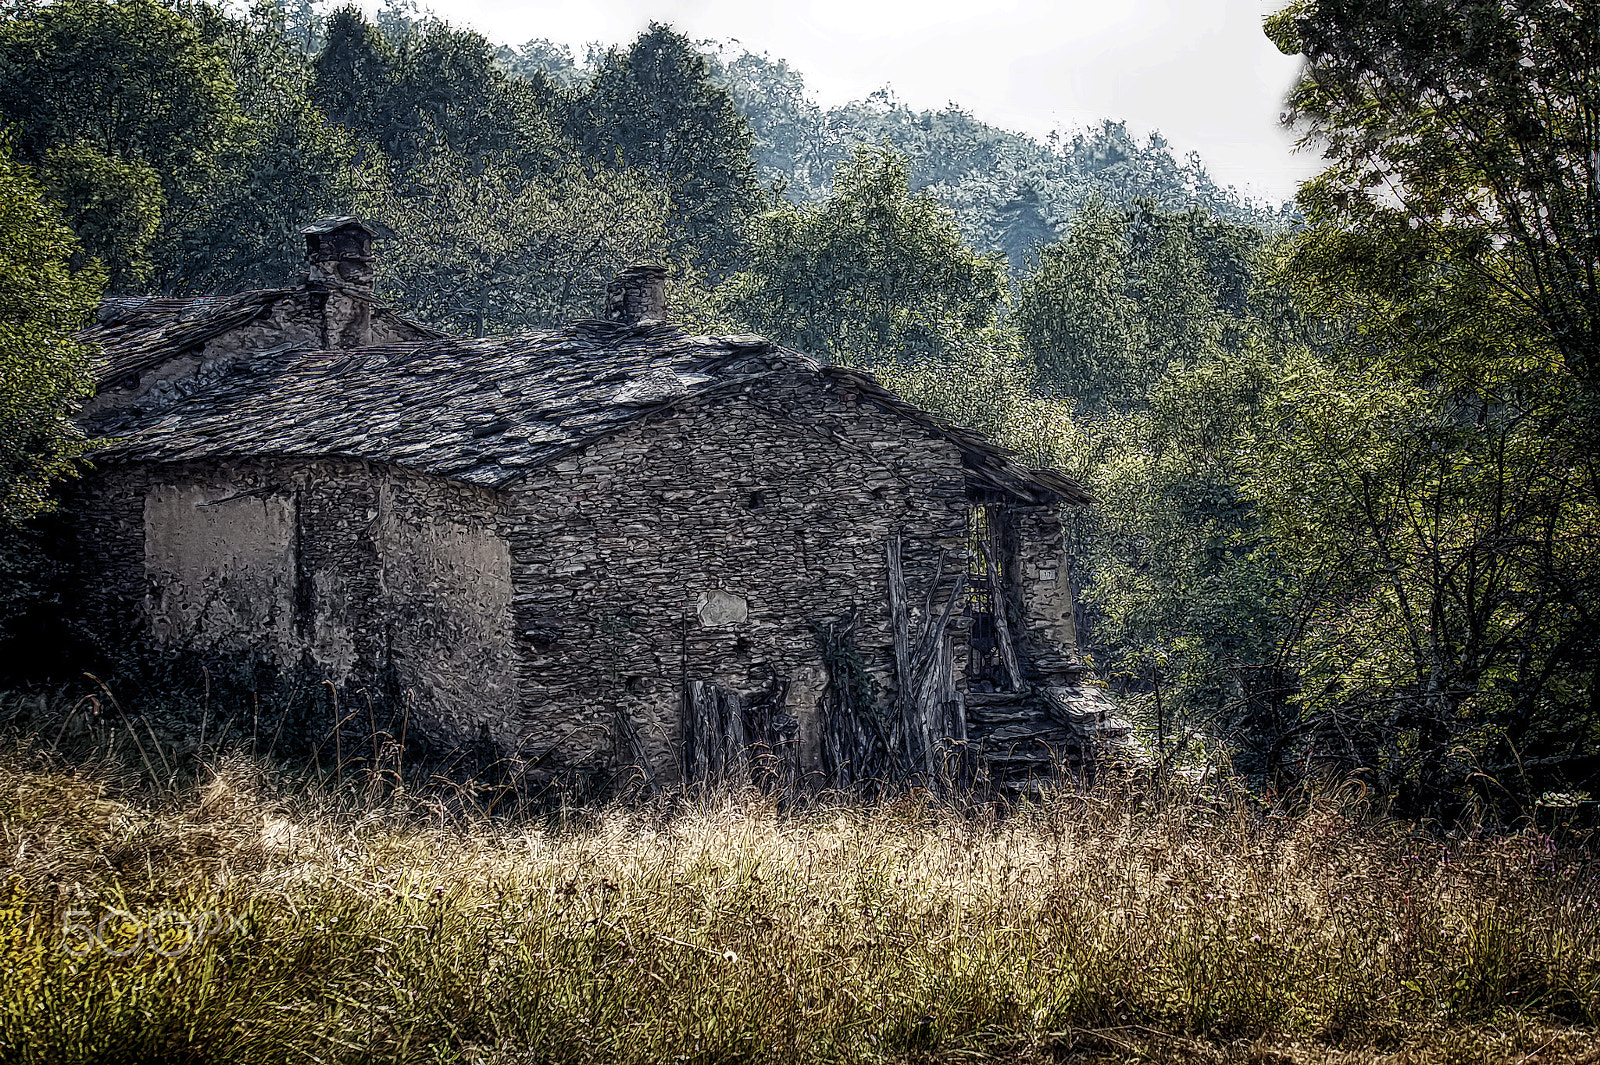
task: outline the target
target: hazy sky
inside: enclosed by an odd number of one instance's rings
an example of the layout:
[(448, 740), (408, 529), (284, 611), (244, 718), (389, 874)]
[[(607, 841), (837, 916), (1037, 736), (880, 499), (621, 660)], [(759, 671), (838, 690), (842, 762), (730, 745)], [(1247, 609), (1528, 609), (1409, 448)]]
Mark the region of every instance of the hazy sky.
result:
[(1261, 20), (1283, 0), (799, 0), (776, 4), (759, 0), (420, 0), (422, 6), (455, 23), (471, 25), (498, 42), (517, 44), (537, 36), (568, 44), (580, 59), (587, 41), (626, 45), (650, 20), (666, 21), (693, 38), (735, 39), (751, 51), (785, 59), (803, 74), (813, 97), (824, 107), (863, 97), (886, 84), (913, 109), (937, 108), (952, 100), (989, 123), (1041, 136), (1053, 128), (1070, 129), (1106, 118), (1123, 119), (1139, 134), (1158, 128), (1180, 153), (1198, 149), (1216, 181), (1258, 197), (1289, 198), (1298, 182), (1318, 170), (1315, 153), (1291, 154), (1291, 139), (1276, 123), (1298, 60), (1279, 54), (1261, 32)]

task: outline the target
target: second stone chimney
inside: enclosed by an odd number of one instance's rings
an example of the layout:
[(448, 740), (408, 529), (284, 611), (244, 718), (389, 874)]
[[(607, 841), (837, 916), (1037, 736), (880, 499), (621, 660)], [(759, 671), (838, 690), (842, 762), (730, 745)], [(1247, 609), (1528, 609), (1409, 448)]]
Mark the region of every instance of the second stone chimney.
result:
[(323, 349), (364, 347), (371, 343), (371, 319), (374, 296), (373, 241), (379, 234), (372, 228), (352, 217), (327, 218), (302, 228), (307, 243), (308, 287), (321, 301)]
[(606, 321), (626, 325), (665, 321), (667, 317), (666, 298), (666, 269), (658, 265), (636, 264), (622, 269), (607, 287), (604, 317)]

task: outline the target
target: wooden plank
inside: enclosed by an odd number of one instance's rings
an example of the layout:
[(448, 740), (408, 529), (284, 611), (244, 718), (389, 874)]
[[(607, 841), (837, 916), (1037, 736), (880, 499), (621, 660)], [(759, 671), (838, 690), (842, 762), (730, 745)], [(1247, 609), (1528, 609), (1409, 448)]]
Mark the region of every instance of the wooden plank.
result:
[(1011, 690), (1016, 691), (1023, 690), (1021, 671), (1010, 632), (1005, 592), (991, 550), (985, 552), (990, 586), (990, 595), (996, 634), (1002, 660)]
[(729, 783), (741, 786), (752, 782), (750, 746), (751, 740), (745, 725), (742, 701), (738, 693), (712, 681), (692, 680), (686, 685), (686, 731), (691, 731), (692, 740), (685, 739), (692, 752), (686, 758), (692, 778), (715, 784)]
[[(948, 628), (956, 605), (965, 593), (967, 576), (964, 572), (959, 575), (939, 617), (927, 619), (918, 653), (919, 688), (918, 699), (925, 720), (930, 717), (939, 722), (940, 739), (951, 736), (951, 729), (946, 721), (948, 703), (954, 698), (953, 655), (948, 634)], [(935, 746), (930, 737), (924, 766), (930, 772), (934, 769)]]
[(714, 692), (709, 685), (700, 680), (690, 680), (687, 686), (686, 704), (693, 741), (689, 760), (694, 778), (703, 782), (712, 782), (719, 776), (721, 769), (717, 739), (717, 717)]
[[(824, 729), (828, 766), (834, 786), (845, 787), (855, 783), (899, 777), (903, 771), (896, 768), (899, 728), (884, 729), (874, 706), (854, 706), (848, 688), (848, 676), (833, 671), (834, 665), (829, 665), (829, 685), (824, 694)], [(826, 631), (827, 645), (836, 653), (846, 651), (850, 646), (850, 636), (859, 622), (859, 615), (853, 615), (836, 630), (831, 622)]]
[(713, 683), (720, 723), (722, 727), (721, 750), (723, 765), (723, 781), (741, 786), (751, 783), (750, 756), (750, 740), (745, 727), (741, 698), (738, 693), (717, 684)]
[(626, 739), (634, 759), (634, 766), (640, 770), (643, 776), (644, 786), (647, 793), (654, 793), (656, 789), (656, 781), (639, 733), (630, 716), (622, 707), (615, 707), (614, 714), (618, 729)]
[(936, 651), (931, 666), (934, 682), (932, 693), (933, 704), (931, 708), (936, 719), (939, 741), (932, 753), (937, 759), (929, 768), (938, 780), (947, 778), (950, 772), (949, 759), (955, 727), (953, 716), (955, 693), (952, 662), (953, 654), (948, 633), (941, 631), (936, 638)]
[(906, 773), (914, 772), (918, 763), (913, 747), (913, 737), (921, 731), (916, 724), (915, 675), (913, 668), (907, 596), (902, 564), (902, 531), (896, 528), (887, 542), (888, 590), (896, 666), (896, 678), (898, 689), (898, 725), (899, 737), (891, 736), (890, 750), (904, 746)]

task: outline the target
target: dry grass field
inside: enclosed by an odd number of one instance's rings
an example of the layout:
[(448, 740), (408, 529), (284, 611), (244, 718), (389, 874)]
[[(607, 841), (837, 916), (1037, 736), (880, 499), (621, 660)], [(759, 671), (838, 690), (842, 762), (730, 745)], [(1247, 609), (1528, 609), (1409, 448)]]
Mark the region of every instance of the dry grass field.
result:
[(185, 782), (157, 784), (116, 758), (68, 760), (24, 739), (0, 753), (1, 905), (0, 1060), (15, 1062), (879, 1062), (1038, 1061), (1516, 1063), (1600, 1062), (1600, 865), (1536, 832), (1430, 839), (1335, 792), (1275, 809), (1241, 794), (1154, 788), (1133, 779), (1054, 788), (1027, 802), (953, 803), (918, 794), (867, 804), (819, 797), (785, 808), (760, 795), (704, 795), (510, 818), (472, 813), (471, 796), (411, 793), (368, 779), (318, 785), (238, 756), (220, 756)]

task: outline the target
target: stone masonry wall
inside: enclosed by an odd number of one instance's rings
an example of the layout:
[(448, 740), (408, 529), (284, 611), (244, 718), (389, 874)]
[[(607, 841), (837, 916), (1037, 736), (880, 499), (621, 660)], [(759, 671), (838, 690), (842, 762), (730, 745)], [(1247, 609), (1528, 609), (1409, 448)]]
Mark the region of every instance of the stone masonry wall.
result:
[(448, 745), (476, 738), (506, 712), (514, 687), (510, 633), (510, 554), (502, 534), (504, 498), (496, 493), (391, 468), (353, 461), (251, 462), (101, 468), (80, 483), (68, 505), (69, 522), (77, 530), (78, 598), (83, 622), (108, 645), (145, 633), (170, 646), (262, 653), (286, 668), (307, 665), (342, 687), (374, 686), (392, 668), (392, 682), (411, 692), (418, 732)]
[[(855, 639), (889, 706), (894, 689), (893, 641), (888, 614), (885, 545), (894, 528), (903, 528), (907, 587), (918, 616), (941, 549), (949, 552), (942, 587), (948, 589), (965, 563), (965, 478), (957, 448), (903, 421), (820, 385), (814, 375), (772, 374), (758, 386), (685, 411), (660, 415), (537, 472), (516, 488), (509, 538), (515, 565), (515, 629), (524, 655), (519, 673), (521, 716), (508, 722), (501, 741), (547, 758), (549, 766), (597, 764), (615, 755), (634, 760), (621, 740), (619, 714), (635, 732), (658, 780), (677, 777), (683, 680), (713, 680), (748, 696), (788, 681), (787, 712), (798, 718), (802, 769), (819, 768), (819, 703), (826, 677), (812, 625), (862, 613)], [(966, 652), (958, 637), (957, 676)]]
[(1079, 671), (1069, 557), (1061, 523), (1056, 507), (1007, 507), (1017, 535), (1016, 581), (1020, 594), (1022, 625), (1018, 651), (1033, 676), (1048, 683), (1061, 676), (1074, 675)]

